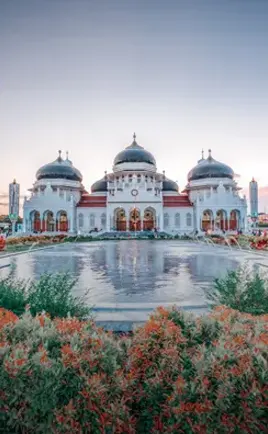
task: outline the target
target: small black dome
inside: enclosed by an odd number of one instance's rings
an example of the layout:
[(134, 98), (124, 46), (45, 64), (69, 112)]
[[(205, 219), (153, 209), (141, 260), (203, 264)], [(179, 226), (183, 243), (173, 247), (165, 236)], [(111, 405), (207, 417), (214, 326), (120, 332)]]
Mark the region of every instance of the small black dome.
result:
[(192, 181), (197, 180), (208, 178), (226, 178), (233, 179), (234, 173), (232, 169), (227, 165), (223, 163), (219, 162), (212, 158), (210, 150), (209, 153), (209, 158), (200, 160), (196, 166), (188, 173), (188, 181)]
[(131, 162), (132, 163), (138, 162), (145, 163), (153, 165), (157, 165), (156, 164), (155, 160), (152, 154), (144, 149), (144, 148), (137, 144), (136, 140), (136, 136), (134, 133), (133, 139), (134, 137), (133, 143), (124, 150), (119, 153), (115, 158), (114, 161), (114, 165)]
[(169, 191), (178, 192), (178, 187), (177, 183), (171, 180), (167, 179), (166, 178), (163, 182), (163, 186), (162, 191)]
[(79, 170), (75, 168), (69, 160), (63, 160), (61, 157), (61, 152), (59, 152), (59, 156), (54, 162), (47, 164), (43, 166), (37, 171), (36, 176), (36, 180), (49, 179), (64, 179), (82, 182), (82, 175)]
[(106, 192), (107, 190), (107, 181), (104, 177), (103, 179), (96, 181), (91, 187), (91, 191), (92, 193), (101, 192)]

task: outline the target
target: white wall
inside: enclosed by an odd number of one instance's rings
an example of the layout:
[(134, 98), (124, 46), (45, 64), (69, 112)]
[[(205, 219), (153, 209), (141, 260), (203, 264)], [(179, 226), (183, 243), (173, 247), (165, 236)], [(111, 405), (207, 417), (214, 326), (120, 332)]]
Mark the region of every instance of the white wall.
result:
[(77, 220), (76, 218), (77, 231), (83, 233), (87, 233), (91, 230), (96, 229), (106, 231), (107, 211), (105, 207), (100, 208), (96, 207), (88, 208), (81, 207), (76, 209)]
[[(195, 228), (194, 221), (194, 212), (193, 207), (163, 207), (163, 228), (166, 232), (174, 234), (181, 234), (193, 232)], [(187, 215), (192, 216), (189, 222), (192, 225), (187, 225)], [(175, 219), (177, 213), (180, 217), (179, 219)], [(168, 216), (168, 226), (166, 225), (167, 221), (166, 216)], [(176, 223), (180, 223), (177, 226)]]
[(74, 192), (76, 197), (70, 195), (66, 196), (66, 192), (62, 195), (59, 194), (59, 191), (53, 191), (49, 183), (48, 184), (44, 192), (45, 193), (41, 193), (33, 194), (32, 197), (24, 201), (23, 210), (23, 216), (24, 232), (30, 232), (32, 228), (31, 227), (31, 214), (35, 211), (39, 212), (42, 221), (45, 211), (51, 211), (55, 220), (59, 212), (64, 210), (67, 214), (69, 231), (74, 233), (75, 229), (75, 218), (76, 202), (80, 199), (80, 194), (78, 191)]

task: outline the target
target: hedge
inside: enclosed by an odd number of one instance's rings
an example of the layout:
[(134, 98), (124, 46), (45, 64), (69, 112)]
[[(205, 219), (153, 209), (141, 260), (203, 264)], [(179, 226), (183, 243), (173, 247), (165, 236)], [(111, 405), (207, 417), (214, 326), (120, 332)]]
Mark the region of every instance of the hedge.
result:
[(117, 337), (100, 329), (91, 321), (81, 321), (75, 318), (57, 319), (52, 320), (44, 314), (33, 317), (28, 310), (20, 319), (13, 313), (0, 308), (0, 425), (5, 433), (56, 433), (130, 434), (191, 433), (266, 433), (268, 424), (268, 315), (253, 316), (222, 306), (217, 308), (209, 315), (196, 319), (175, 309), (167, 310), (159, 308), (144, 326), (135, 331), (132, 336)]

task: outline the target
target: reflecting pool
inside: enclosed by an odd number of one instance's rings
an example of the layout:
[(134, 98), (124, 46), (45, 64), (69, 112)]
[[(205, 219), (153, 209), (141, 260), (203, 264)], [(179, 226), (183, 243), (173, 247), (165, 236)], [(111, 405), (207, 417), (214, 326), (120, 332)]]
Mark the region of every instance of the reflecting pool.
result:
[[(213, 278), (223, 276), (227, 270), (234, 269), (243, 261), (256, 262), (254, 254), (244, 253), (239, 251), (193, 243), (179, 241), (130, 240), (126, 241), (114, 241), (68, 244), (55, 246), (51, 248), (17, 256), (2, 260), (11, 263), (14, 275), (19, 278), (32, 278), (37, 279), (45, 272), (69, 272), (78, 278), (77, 294), (82, 294), (89, 289), (87, 298), (89, 303), (97, 307), (121, 306), (128, 305), (151, 306), (172, 304), (176, 303), (180, 306), (200, 307), (206, 305), (205, 289), (213, 284)], [(2, 276), (8, 272), (9, 267), (0, 271)]]

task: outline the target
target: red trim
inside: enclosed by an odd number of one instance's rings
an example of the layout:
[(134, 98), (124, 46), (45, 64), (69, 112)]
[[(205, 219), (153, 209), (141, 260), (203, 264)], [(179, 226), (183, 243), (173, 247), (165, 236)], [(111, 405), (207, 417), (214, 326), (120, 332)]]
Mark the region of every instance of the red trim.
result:
[(188, 195), (180, 195), (176, 196), (163, 196), (163, 206), (166, 207), (191, 207), (193, 206), (189, 199)]
[(77, 205), (77, 207), (106, 207), (107, 201), (107, 200), (106, 196), (92, 196), (87, 193), (86, 194), (82, 194), (81, 198)]

